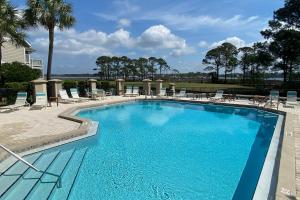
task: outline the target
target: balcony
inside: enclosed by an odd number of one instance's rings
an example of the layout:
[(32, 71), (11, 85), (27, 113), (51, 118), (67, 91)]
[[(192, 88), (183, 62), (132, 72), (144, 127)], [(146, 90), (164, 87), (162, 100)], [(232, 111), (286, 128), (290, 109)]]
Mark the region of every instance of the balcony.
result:
[(43, 65), (43, 61), (40, 59), (31, 59), (30, 66), (35, 69), (42, 69)]

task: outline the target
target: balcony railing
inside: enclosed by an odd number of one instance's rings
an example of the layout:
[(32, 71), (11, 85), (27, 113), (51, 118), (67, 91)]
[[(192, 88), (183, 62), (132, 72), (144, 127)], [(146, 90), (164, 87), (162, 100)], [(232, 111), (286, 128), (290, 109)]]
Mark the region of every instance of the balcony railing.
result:
[(30, 64), (32, 68), (42, 68), (43, 67), (43, 63), (41, 59), (31, 59), (31, 63)]

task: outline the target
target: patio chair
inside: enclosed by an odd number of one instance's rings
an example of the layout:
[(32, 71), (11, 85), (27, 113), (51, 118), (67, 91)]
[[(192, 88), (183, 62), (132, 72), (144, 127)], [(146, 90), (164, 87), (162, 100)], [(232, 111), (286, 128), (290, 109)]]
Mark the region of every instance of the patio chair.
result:
[(78, 92), (77, 88), (70, 88), (70, 93), (72, 97), (72, 99), (77, 99), (82, 101), (86, 101), (90, 99), (88, 98), (80, 97), (78, 93)]
[(46, 108), (47, 106), (47, 102), (48, 102), (46, 93), (42, 92), (38, 92), (40, 93), (36, 93), (36, 97), (35, 102), (30, 108), (31, 109), (37, 107)]
[(70, 98), (67, 93), (66, 90), (62, 89), (60, 90), (59, 91), (59, 95), (61, 99), (61, 102), (64, 103), (72, 103), (80, 101), (77, 99)]
[(104, 89), (97, 89), (97, 93), (98, 97), (102, 98), (100, 99), (105, 99), (106, 95), (106, 93)]
[(166, 96), (166, 88), (162, 88), (160, 89), (160, 93), (157, 95), (161, 97), (163, 96)]
[(181, 89), (179, 93), (174, 96), (176, 97), (186, 97), (186, 88), (181, 88)]
[(295, 91), (288, 91), (287, 94), (287, 99), (285, 103), (285, 106), (288, 107), (294, 107), (298, 105), (297, 98), (297, 92)]
[(124, 96), (132, 96), (133, 92), (132, 94), (132, 86), (127, 86), (126, 89)]
[(279, 100), (279, 91), (277, 90), (271, 90), (270, 93), (269, 99), (266, 104), (266, 105), (269, 104), (270, 104), (271, 107), (277, 105), (278, 108)]
[(15, 103), (12, 105), (0, 107), (1, 112), (9, 111), (13, 111), (19, 108), (30, 104), (27, 101), (27, 92), (19, 92), (18, 91), (17, 96)]
[(215, 95), (215, 96), (210, 97), (210, 100), (214, 101), (223, 100), (223, 95), (224, 91), (222, 90), (218, 90)]
[(133, 85), (132, 96), (139, 96), (139, 87), (138, 86), (134, 86)]

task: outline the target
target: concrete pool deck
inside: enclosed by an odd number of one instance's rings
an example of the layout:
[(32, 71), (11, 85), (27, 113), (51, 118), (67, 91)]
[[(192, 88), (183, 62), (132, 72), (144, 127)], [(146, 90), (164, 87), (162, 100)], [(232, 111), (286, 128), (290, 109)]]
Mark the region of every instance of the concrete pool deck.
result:
[[(68, 120), (58, 117), (62, 113), (72, 111), (72, 108), (81, 107), (87, 107), (100, 105), (145, 98), (144, 96), (134, 97), (126, 97), (114, 96), (101, 100), (70, 104), (59, 104), (59, 106), (54, 105), (41, 110), (32, 110), (28, 111), (26, 107), (14, 112), (6, 113), (0, 113), (0, 144), (1, 144), (17, 152), (21, 152), (70, 138), (79, 136), (84, 134), (84, 131), (77, 131), (83, 128), (82, 124), (75, 121)], [(279, 110), (287, 113), (281, 150), (276, 199), (293, 199), (300, 198), (300, 107), (294, 108), (286, 108), (280, 103)], [(249, 106), (254, 105), (250, 102), (245, 100), (230, 101), (230, 104), (246, 105)], [(180, 99), (199, 102), (199, 100), (193, 100), (185, 98)], [(4, 151), (0, 151), (0, 161), (3, 156)], [(200, 101), (207, 102), (206, 98)]]

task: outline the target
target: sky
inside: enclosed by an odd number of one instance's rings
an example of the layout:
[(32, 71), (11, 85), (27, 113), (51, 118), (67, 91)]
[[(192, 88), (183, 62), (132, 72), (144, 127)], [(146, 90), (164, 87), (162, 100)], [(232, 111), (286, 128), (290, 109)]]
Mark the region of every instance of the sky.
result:
[[(284, 5), (284, 0), (158, 0), (65, 0), (72, 4), (76, 23), (72, 28), (55, 32), (54, 54), (52, 72), (57, 74), (68, 73), (92, 73), (97, 57), (105, 55), (110, 56), (121, 56), (125, 55), (132, 58), (156, 56), (164, 58), (171, 67), (182, 72), (198, 72), (203, 70), (202, 60), (208, 50), (225, 42), (230, 42), (239, 47), (250, 45), (263, 39), (259, 32), (268, 26), (268, 20), (272, 19), (273, 12)], [(44, 69), (47, 63), (48, 43), (48, 33), (46, 29), (31, 29), (27, 33), (29, 42), (36, 51), (31, 57), (44, 59)], [(17, 8), (26, 8), (26, 0), (11, 0)]]

